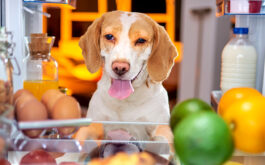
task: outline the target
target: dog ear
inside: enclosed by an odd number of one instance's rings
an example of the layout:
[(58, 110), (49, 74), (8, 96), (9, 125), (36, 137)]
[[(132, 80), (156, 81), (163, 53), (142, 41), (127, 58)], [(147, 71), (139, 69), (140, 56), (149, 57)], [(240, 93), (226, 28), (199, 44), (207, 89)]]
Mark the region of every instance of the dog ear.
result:
[(174, 60), (177, 55), (178, 55), (177, 50), (174, 45), (171, 41), (165, 29), (161, 26), (156, 23), (154, 23), (154, 41), (152, 51), (148, 59), (147, 64), (147, 68), (149, 75), (151, 79), (152, 80), (156, 82), (160, 82), (166, 79), (168, 76), (174, 64)]
[(82, 50), (82, 54), (84, 58), (86, 65), (88, 69), (91, 73), (95, 73), (100, 67), (102, 63), (102, 61), (100, 53), (100, 47), (99, 42), (101, 30), (101, 26), (103, 21), (103, 17), (96, 19), (88, 28), (85, 34), (80, 38), (79, 45), (80, 46)]

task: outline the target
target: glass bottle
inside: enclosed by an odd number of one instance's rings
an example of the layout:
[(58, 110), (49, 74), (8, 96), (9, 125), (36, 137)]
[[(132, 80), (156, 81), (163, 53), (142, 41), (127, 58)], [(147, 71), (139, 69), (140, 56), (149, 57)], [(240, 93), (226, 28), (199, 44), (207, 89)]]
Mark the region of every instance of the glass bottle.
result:
[(255, 47), (254, 47), (248, 39), (248, 28), (235, 28), (233, 29), (234, 35), (234, 37), (227, 43), (222, 52), (221, 78), (221, 86), (220, 86), (223, 93), (232, 88), (239, 87), (250, 87), (255, 88), (256, 80), (256, 71), (257, 55)]
[(47, 34), (31, 34), (31, 36), (29, 37), (25, 37), (26, 49), (28, 54), (24, 61), (26, 68), (26, 76), (23, 82), (23, 88), (28, 90), (34, 94), (34, 96), (40, 100), (42, 95), (46, 90), (53, 89), (58, 89), (58, 65), (55, 59), (52, 57), (50, 52), (54, 42), (55, 37), (51, 36), (47, 36)]

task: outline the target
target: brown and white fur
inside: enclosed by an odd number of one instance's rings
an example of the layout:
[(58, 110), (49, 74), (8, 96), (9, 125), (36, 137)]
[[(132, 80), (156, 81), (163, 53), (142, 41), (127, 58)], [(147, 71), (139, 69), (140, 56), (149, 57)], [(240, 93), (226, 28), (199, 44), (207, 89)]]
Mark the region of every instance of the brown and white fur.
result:
[[(89, 71), (93, 73), (97, 71), (100, 67), (103, 67), (103, 74), (101, 79), (98, 83), (97, 89), (93, 95), (88, 107), (87, 117), (97, 121), (110, 121), (155, 122), (168, 123), (170, 115), (167, 92), (162, 85), (162, 81), (167, 78), (174, 63), (174, 59), (177, 55), (177, 51), (170, 39), (164, 28), (158, 24), (145, 14), (130, 12), (115, 11), (106, 13), (101, 17), (96, 19), (81, 38), (79, 44), (82, 50), (86, 65)], [(132, 136), (138, 140), (146, 140), (154, 138), (155, 126), (118, 126), (111, 125), (104, 128), (106, 132), (111, 130), (122, 129), (128, 131)], [(108, 93), (113, 78), (115, 79), (130, 80), (135, 91), (128, 97), (121, 100), (110, 96)], [(114, 63), (123, 65), (125, 63), (127, 68), (126, 73), (120, 76), (113, 70)], [(105, 37), (110, 33), (113, 37)], [(144, 42), (139, 42), (139, 39), (144, 39)]]

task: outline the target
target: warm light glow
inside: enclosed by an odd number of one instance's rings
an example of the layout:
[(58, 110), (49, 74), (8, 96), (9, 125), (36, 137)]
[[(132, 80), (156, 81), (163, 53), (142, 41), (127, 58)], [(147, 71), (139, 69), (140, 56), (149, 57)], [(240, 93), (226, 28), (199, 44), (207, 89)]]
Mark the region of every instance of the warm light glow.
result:
[(75, 66), (72, 71), (72, 74), (76, 77), (82, 80), (91, 81), (95, 81), (99, 80), (102, 74), (102, 69), (100, 69), (95, 73), (93, 73), (93, 74), (88, 71), (85, 64), (81, 64), (76, 66)]
[(175, 62), (180, 62), (182, 60), (182, 56), (183, 52), (182, 54), (182, 48), (183, 46), (181, 42), (174, 42), (175, 47), (176, 47), (178, 52), (178, 56), (176, 57)]

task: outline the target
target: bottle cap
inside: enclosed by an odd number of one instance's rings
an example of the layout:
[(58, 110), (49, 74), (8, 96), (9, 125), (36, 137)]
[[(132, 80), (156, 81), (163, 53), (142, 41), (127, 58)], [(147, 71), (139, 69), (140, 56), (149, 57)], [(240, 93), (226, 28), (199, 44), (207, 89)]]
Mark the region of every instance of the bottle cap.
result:
[(248, 28), (243, 28), (239, 27), (241, 28), (234, 28), (233, 31), (234, 34), (248, 34)]

